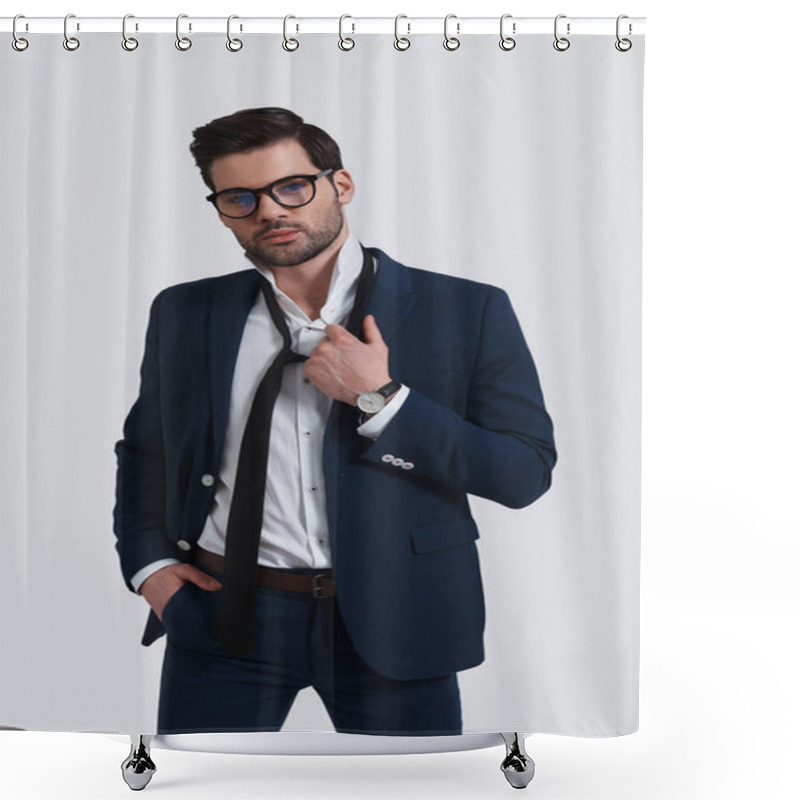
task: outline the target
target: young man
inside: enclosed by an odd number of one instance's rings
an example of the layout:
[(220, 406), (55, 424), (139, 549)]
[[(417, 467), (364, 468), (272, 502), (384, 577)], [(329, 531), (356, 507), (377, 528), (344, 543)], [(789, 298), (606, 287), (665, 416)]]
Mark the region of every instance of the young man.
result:
[(356, 188), (330, 135), (283, 108), (238, 111), (196, 130), (191, 148), (221, 222), (232, 231), (253, 266), (242, 272), (171, 287), (157, 296), (151, 311), (138, 395), (119, 443), (115, 533), (125, 579), (151, 606), (144, 644), (167, 632), (159, 711), (159, 732), (278, 730), (300, 688), (314, 686), (339, 732), (454, 735), (463, 729), (456, 672), (482, 663), (484, 607), (475, 539), (479, 537), (466, 494), (482, 495), (515, 509), (531, 503), (547, 490), (556, 458), (552, 433), (533, 362), (506, 294), (496, 287), (402, 266), (377, 249), (364, 249), (349, 230), (344, 211)]

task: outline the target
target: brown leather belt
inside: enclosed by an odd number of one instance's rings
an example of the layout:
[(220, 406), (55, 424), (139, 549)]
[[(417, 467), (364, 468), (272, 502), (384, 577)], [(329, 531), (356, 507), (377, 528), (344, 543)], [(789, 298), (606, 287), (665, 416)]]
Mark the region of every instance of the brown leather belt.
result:
[[(258, 566), (258, 585), (263, 587), (311, 594), (316, 598), (334, 597), (334, 586), (331, 569), (323, 570), (315, 574), (296, 574), (277, 569), (262, 566)], [(195, 562), (200, 564), (221, 574), (224, 574), (224, 557), (210, 552), (198, 546)]]

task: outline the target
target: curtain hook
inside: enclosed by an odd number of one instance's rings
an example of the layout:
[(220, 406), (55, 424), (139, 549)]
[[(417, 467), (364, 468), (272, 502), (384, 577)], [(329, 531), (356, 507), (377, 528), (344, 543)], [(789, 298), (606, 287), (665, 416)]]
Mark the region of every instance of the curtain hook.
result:
[[(240, 39), (231, 37), (231, 22), (235, 19), (239, 19), (238, 15), (232, 15), (228, 17), (227, 24), (227, 38), (226, 47), (231, 52), (237, 52), (242, 49), (243, 43)], [(240, 31), (242, 30), (242, 26), (240, 26)]]
[(449, 14), (445, 17), (444, 24), (444, 40), (443, 44), (444, 48), (450, 51), (456, 51), (460, 46), (460, 41), (457, 37), (460, 33), (460, 22), (456, 22), (456, 36), (451, 37), (448, 32), (449, 19), (457, 19), (456, 14)]
[[(343, 36), (343, 23), (345, 19), (352, 19), (351, 15), (345, 14), (339, 18), (339, 40), (338, 45), (341, 50), (346, 51), (352, 50), (355, 46), (355, 42), (353, 38)], [(351, 23), (352, 27), (351, 33), (355, 33), (355, 23)]]
[[(12, 29), (12, 33), (13, 37), (12, 42), (12, 47), (19, 52), (26, 50), (29, 45), (28, 40), (19, 36), (17, 32), (17, 20), (26, 18), (24, 15), (18, 14), (13, 18)], [(27, 22), (26, 24), (26, 31), (27, 29)]]
[[(289, 52), (292, 52), (298, 49), (299, 45), (299, 41), (294, 38), (288, 38), (287, 34), (288, 26), (288, 21), (291, 19), (296, 19), (296, 17), (292, 15), (288, 15), (284, 18), (283, 31), (283, 40), (282, 45), (284, 49)], [(299, 32), (299, 24), (296, 27), (296, 32)]]
[[(407, 19), (406, 15), (402, 14), (395, 17), (395, 36), (394, 47), (400, 51), (408, 50), (411, 45), (410, 39), (399, 36), (399, 19)], [(410, 23), (406, 22), (408, 28), (407, 35), (410, 35)]]
[[(616, 25), (616, 39), (615, 46), (618, 51), (622, 52), (626, 52), (630, 50), (632, 46), (631, 40), (627, 38), (621, 38), (620, 34), (621, 20), (630, 18), (626, 15), (621, 15), (617, 18)], [(629, 22), (628, 27), (629, 36), (632, 32), (632, 26)]]
[[(137, 39), (133, 37), (129, 37), (127, 34), (127, 21), (135, 16), (131, 14), (127, 14), (123, 17), (122, 26), (122, 40), (121, 44), (122, 48), (129, 52), (137, 49), (139, 43)], [(138, 23), (135, 28), (138, 32)]]
[[(561, 52), (565, 51), (569, 48), (571, 43), (567, 38), (559, 36), (558, 26), (559, 28), (559, 20), (568, 18), (566, 14), (560, 14), (555, 17), (554, 26), (554, 32), (555, 40), (553, 44), (555, 49)], [(568, 21), (566, 28), (566, 34), (569, 35), (571, 26)]]
[[(76, 38), (69, 35), (68, 30), (68, 20), (77, 16), (71, 13), (65, 16), (64, 21), (64, 39), (63, 46), (66, 50), (71, 51), (77, 50), (80, 45), (80, 41)], [(76, 24), (76, 30), (80, 30), (78, 22)]]
[[(176, 48), (182, 51), (185, 51), (191, 48), (192, 44), (192, 40), (188, 37), (181, 36), (180, 25), (182, 19), (188, 18), (188, 14), (179, 14), (176, 19), (176, 39), (175, 44)], [(191, 32), (191, 23), (189, 23), (189, 32)]]
[[(502, 50), (509, 51), (513, 49), (516, 45), (516, 40), (511, 36), (506, 36), (504, 30), (505, 20), (512, 18), (512, 14), (503, 14), (500, 20), (500, 40), (499, 45)], [(512, 22), (512, 34), (516, 34), (516, 23)]]

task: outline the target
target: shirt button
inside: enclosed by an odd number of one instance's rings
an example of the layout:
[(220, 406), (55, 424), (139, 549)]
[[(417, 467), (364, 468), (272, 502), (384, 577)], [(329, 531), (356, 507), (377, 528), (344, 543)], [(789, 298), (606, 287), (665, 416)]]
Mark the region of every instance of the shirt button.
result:
[(309, 437), (311, 436), (311, 431), (304, 431), (303, 434), (304, 436)]
[(394, 456), (391, 454), (384, 454), (381, 458), (383, 462), (388, 463), (390, 463), (394, 461)]
[(318, 489), (318, 487), (316, 486), (311, 486), (310, 489), (311, 492), (316, 492)]
[(177, 543), (178, 548), (185, 552), (190, 551), (192, 546), (190, 542), (181, 539)]
[(415, 465), (411, 462), (405, 462), (401, 464), (401, 468), (405, 470), (409, 470), (414, 468)]
[(202, 485), (206, 487), (210, 487), (214, 485), (215, 481), (214, 476), (210, 474), (204, 474), (201, 478)]
[(403, 459), (398, 457), (392, 460), (392, 464), (395, 466), (401, 466), (405, 464), (406, 463)]

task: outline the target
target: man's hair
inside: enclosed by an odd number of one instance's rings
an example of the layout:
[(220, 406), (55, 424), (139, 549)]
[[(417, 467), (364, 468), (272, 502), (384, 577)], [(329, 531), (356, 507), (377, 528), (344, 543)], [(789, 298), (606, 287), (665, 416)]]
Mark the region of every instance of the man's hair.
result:
[(275, 107), (240, 110), (228, 116), (218, 118), (194, 130), (190, 150), (206, 184), (212, 191), (216, 190), (210, 176), (210, 167), (213, 160), (235, 153), (244, 153), (285, 140), (296, 140), (303, 148), (312, 162), (320, 171), (330, 168), (335, 171), (343, 168), (339, 146), (324, 130), (303, 121), (302, 117), (287, 109)]

